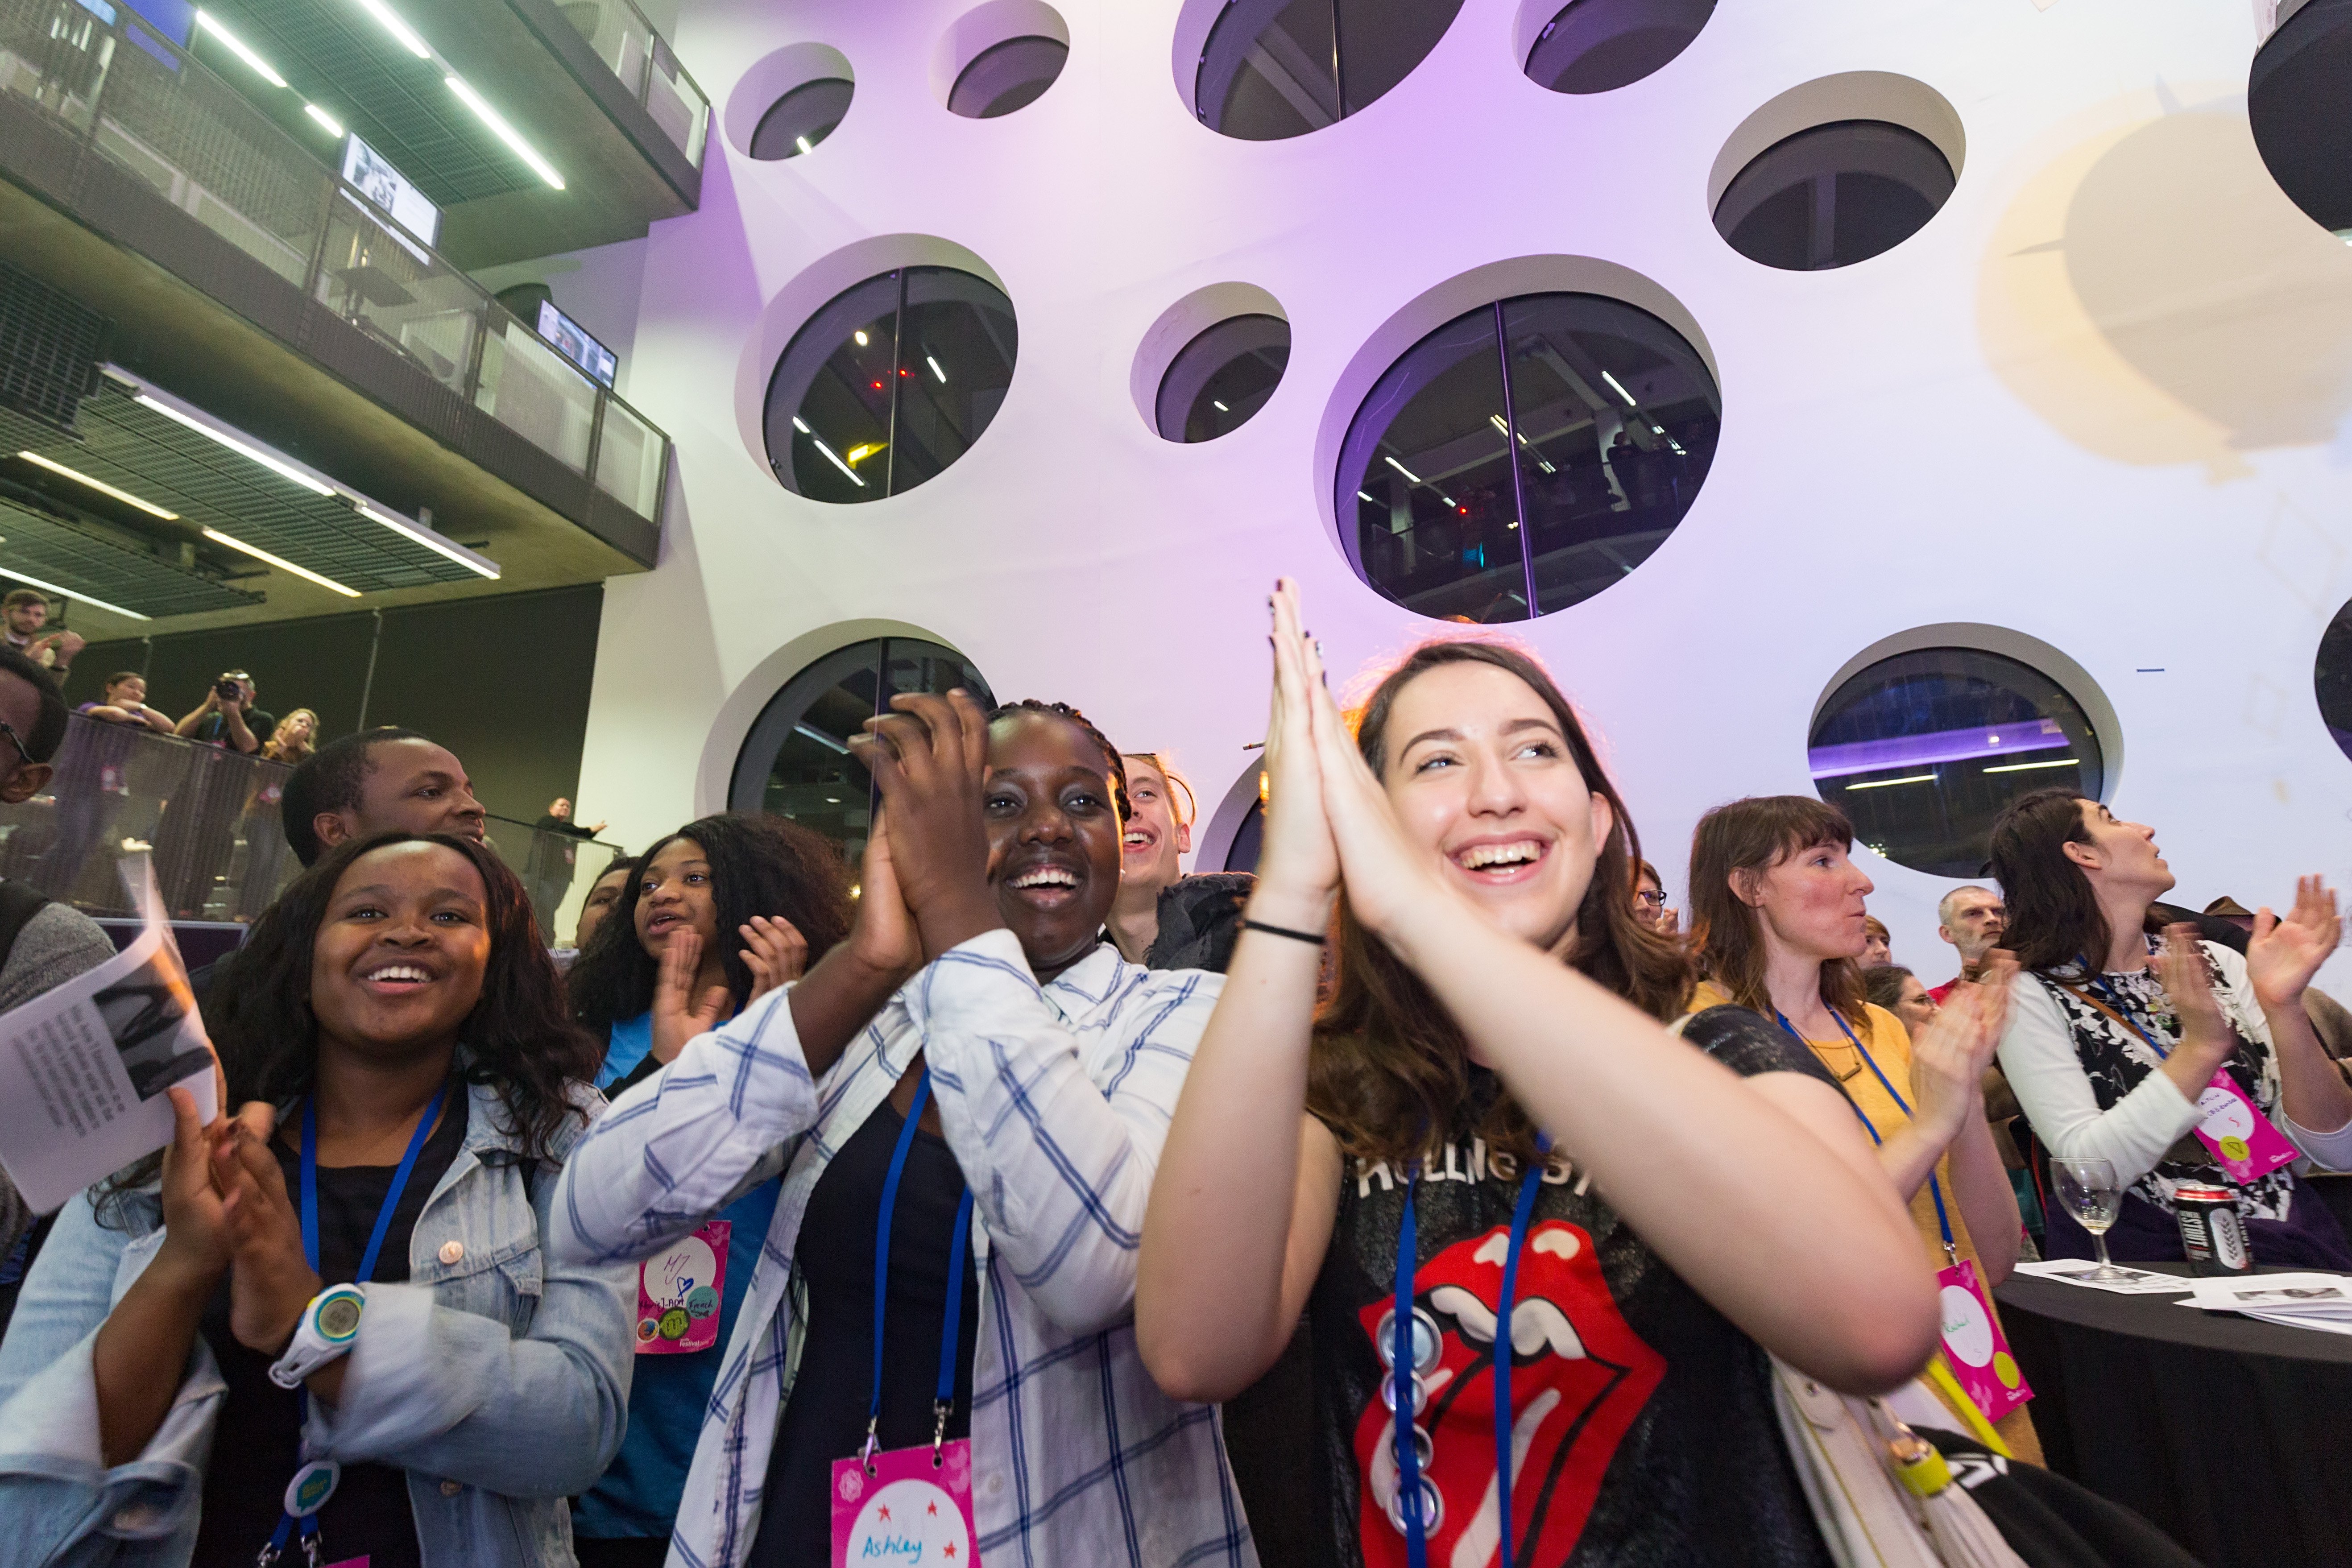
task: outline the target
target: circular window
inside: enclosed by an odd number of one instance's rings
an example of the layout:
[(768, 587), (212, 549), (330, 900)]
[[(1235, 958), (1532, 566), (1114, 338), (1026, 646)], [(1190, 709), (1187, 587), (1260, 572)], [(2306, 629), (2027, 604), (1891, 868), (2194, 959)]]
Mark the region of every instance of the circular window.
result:
[(952, 112), (967, 118), (988, 119), (1009, 114), (1032, 103), (1054, 84), (1067, 59), (1067, 44), (1058, 39), (1042, 35), (1009, 38), (981, 52), (959, 74), (949, 94), (948, 106)]
[(754, 159), (777, 162), (810, 152), (836, 128), (848, 110), (855, 90), (854, 82), (838, 77), (808, 81), (783, 94), (760, 119), (750, 140), (749, 150)]
[(1550, 16), (1527, 55), (1524, 72), (1539, 85), (1562, 93), (1592, 94), (1613, 90), (1646, 78), (1672, 61), (1696, 38), (1712, 15), (1716, 0), (1571, 0)]
[(2339, 608), (2322, 637), (2315, 663), (2315, 679), (2321, 716), (2333, 739), (2347, 757), (2352, 757), (2352, 602)]
[(765, 437), (772, 468), (786, 489), (818, 500), (843, 503), (869, 501), (913, 489), (950, 465), (979, 438), (1002, 405), (1013, 372), (1018, 340), (1013, 306), (1001, 289), (971, 273), (940, 267), (908, 267), (870, 279), (830, 300), (792, 338), (771, 380), (764, 404)]
[(2249, 79), (2246, 106), (2256, 147), (2276, 183), (2294, 204), (2323, 226), (2352, 241), (2352, 118), (2343, 113), (2343, 105), (2352, 99), (2352, 0), (2310, 0), (2276, 28), (2255, 55)]
[(870, 774), (849, 752), (847, 742), (898, 693), (919, 691), (943, 693), (961, 685), (987, 708), (995, 703), (984, 678), (961, 655), (935, 643), (908, 637), (866, 640), (837, 650), (799, 672), (770, 700), (751, 726), (735, 763), (728, 797), (730, 809), (764, 811), (798, 821), (839, 844), (854, 866), (865, 848), (875, 800)]
[(1252, 314), (1225, 319), (1196, 335), (1176, 354), (1160, 382), (1156, 400), (1156, 424), (1160, 434), (1168, 440), (1190, 443), (1212, 440), (1238, 427), (1256, 413), (1280, 383), (1289, 355), (1289, 322), (1276, 315)]
[(1752, 260), (1786, 270), (1814, 270), (1849, 266), (1886, 251), (1923, 228), (1948, 198), (1956, 183), (1952, 166), (1934, 142), (1916, 132), (1889, 122), (1856, 120), (1817, 125), (1780, 141), (1748, 162), (1730, 182), (1715, 207), (1715, 226), (1734, 249)]
[(1192, 104), (1200, 121), (1226, 136), (1253, 141), (1282, 140), (1323, 128), (1370, 105), (1395, 87), (1431, 52), (1453, 21), (1462, 0), (1228, 0), (1208, 34), (1194, 79)]
[(2106, 783), (2102, 745), (2084, 706), (2055, 680), (2019, 660), (1973, 648), (1933, 647), (1905, 653), (1870, 664), (1840, 684), (1819, 710), (1809, 742), (1809, 763), (1818, 794), (1847, 813), (1860, 842), (1898, 864), (1938, 877), (1981, 876), (1995, 818), (2012, 798), (2046, 786), (2072, 786), (2089, 798), (2103, 798)]
[(1483, 623), (1526, 619), (1579, 604), (1633, 571), (1682, 520), (1704, 481), (1717, 440), (1721, 398), (1702, 355), (1665, 321), (1614, 298), (1578, 292), (1514, 297), (1463, 314), (1420, 340), (1380, 378), (1353, 419), (1340, 450), (1334, 499), (1359, 575), (1388, 599), (1432, 618)]

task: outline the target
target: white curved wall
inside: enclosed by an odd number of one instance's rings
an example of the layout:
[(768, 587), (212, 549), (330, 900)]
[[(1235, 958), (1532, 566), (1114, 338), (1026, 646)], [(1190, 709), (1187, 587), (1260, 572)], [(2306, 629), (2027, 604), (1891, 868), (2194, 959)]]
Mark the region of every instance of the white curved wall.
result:
[[(1223, 795), (1264, 726), (1264, 595), (1277, 572), (1297, 574), (1333, 667), (1344, 669), (1439, 629), (1385, 603), (1351, 575), (1320, 517), (1311, 458), (1342, 367), (1396, 310), (1454, 274), (1517, 255), (1589, 255), (1645, 274), (1690, 310), (1721, 369), (1721, 452), (1689, 518), (1637, 574), (1524, 631), (1591, 716), (1677, 902), (1691, 823), (1737, 794), (1808, 791), (1806, 726), (1825, 684), (1858, 649), (1923, 623), (1993, 622), (2061, 647), (2103, 687), (2128, 743), (2113, 804), (2158, 827), (2188, 900), (2281, 900), (2298, 868), (2351, 877), (2345, 760), (2318, 722), (2311, 668), (2320, 628), (2352, 588), (2344, 415), (2352, 391), (2352, 251), (2311, 225), (2272, 185), (2247, 132), (2242, 92), (2255, 36), (2249, 6), (2215, 0), (1727, 0), (1687, 52), (1647, 81), (1600, 98), (1551, 95), (1519, 74), (1510, 50), (1518, 0), (1469, 0), (1438, 49), (1398, 89), (1340, 125), (1285, 143), (1228, 142), (1197, 124), (1171, 79), (1175, 0), (1066, 0), (1068, 68), (1035, 105), (990, 122), (950, 115), (929, 79), (955, 0), (688, 0), (676, 37), (689, 68), (721, 105), (744, 70), (788, 44), (821, 41), (855, 63), (856, 100), (813, 156), (757, 164), (714, 135), (700, 212), (657, 226), (646, 248), (631, 394), (677, 440), (677, 502), (661, 567), (609, 584), (581, 797), (633, 843), (719, 804), (734, 747), (791, 645), (821, 651), (835, 623), (915, 625), (966, 651), (1003, 694), (1076, 700), (1126, 746), (1173, 748), (1210, 802)], [(1001, 416), (966, 458), (919, 490), (866, 506), (831, 508), (785, 494), (750, 444), (767, 370), (797, 321), (772, 319), (843, 248), (890, 235), (937, 236), (986, 260), (1019, 311), (1020, 364)], [(1731, 253), (1708, 223), (1706, 183), (1724, 142), (1757, 107), (1811, 78), (1866, 69), (1916, 77), (1958, 109), (1968, 148), (1956, 195), (1923, 233), (1870, 263), (1816, 275), (1771, 271)], [(1228, 279), (1270, 290), (1295, 331), (1288, 375), (1259, 416), (1223, 441), (1175, 447), (1145, 428), (1129, 385), (1136, 345), (1175, 300)], [(1867, 858), (1899, 955), (1936, 982), (1948, 972), (1931, 911), (1947, 883)]]

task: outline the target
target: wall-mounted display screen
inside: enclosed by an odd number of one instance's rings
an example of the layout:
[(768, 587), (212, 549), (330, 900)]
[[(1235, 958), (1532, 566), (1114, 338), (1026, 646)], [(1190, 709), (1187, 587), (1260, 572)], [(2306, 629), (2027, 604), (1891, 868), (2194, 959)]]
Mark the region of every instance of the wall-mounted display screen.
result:
[(428, 246), (436, 243), (441, 210), (383, 156), (354, 134), (348, 137), (341, 173), (344, 180), (362, 195)]
[(540, 335), (604, 386), (612, 387), (617, 366), (616, 356), (591, 334), (556, 309), (551, 300), (540, 302), (536, 328)]

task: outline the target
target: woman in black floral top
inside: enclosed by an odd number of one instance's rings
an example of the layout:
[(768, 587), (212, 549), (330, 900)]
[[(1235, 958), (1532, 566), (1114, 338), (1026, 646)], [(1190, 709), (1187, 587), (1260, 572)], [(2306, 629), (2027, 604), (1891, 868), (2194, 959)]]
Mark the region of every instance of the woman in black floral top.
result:
[[(2001, 1067), (2039, 1139), (2054, 1157), (2106, 1159), (2130, 1188), (2107, 1243), (2114, 1258), (2128, 1261), (2179, 1260), (2185, 1254), (2171, 1200), (2183, 1181), (2231, 1187), (2258, 1264), (2352, 1269), (2352, 1250), (2327, 1208), (2294, 1174), (2305, 1160), (2323, 1170), (2352, 1169), (2352, 1089), (2325, 1054), (2303, 1006), (2304, 990), (2341, 936), (2335, 895), (2315, 877), (2302, 879), (2294, 906), (2284, 920), (2262, 910), (2243, 956), (2181, 924), (2153, 939), (2148, 908), (2176, 883), (2148, 826), (2119, 820), (2105, 805), (2062, 788), (2038, 791), (2011, 804), (1994, 828), (1991, 863), (2009, 912), (2006, 937), (2023, 969), (2000, 1052)], [(2092, 1256), (2090, 1237), (2058, 1205), (2050, 1206), (2046, 1250), (2053, 1256)], [(2301, 1157), (2263, 1170), (2262, 1122), (2284, 1136), (2274, 1158)]]

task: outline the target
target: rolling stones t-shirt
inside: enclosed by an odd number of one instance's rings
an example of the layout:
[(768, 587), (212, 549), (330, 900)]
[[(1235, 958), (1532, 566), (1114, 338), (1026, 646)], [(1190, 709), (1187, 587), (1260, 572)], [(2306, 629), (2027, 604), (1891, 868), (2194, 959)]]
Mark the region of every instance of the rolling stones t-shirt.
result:
[[(1441, 1514), (1428, 1539), (1432, 1568), (1491, 1568), (1499, 1559), (1492, 1366), (1498, 1337), (1512, 1347), (1514, 1555), (1519, 1568), (1661, 1568), (1824, 1565), (1830, 1563), (1778, 1430), (1765, 1353), (1654, 1256), (1572, 1162), (1556, 1150), (1546, 1165), (1520, 1259), (1508, 1335), (1499, 1334), (1496, 1310), (1520, 1171), (1507, 1152), (1491, 1152), (1466, 1130), (1501, 1089), (1494, 1075), (1476, 1069), (1463, 1127), (1424, 1170), (1417, 1189), (1415, 1304), (1438, 1324), (1440, 1349), (1418, 1425), (1434, 1439), (1423, 1472), (1439, 1492)], [(1348, 1162), (1334, 1234), (1308, 1306), (1316, 1364), (1316, 1415), (1337, 1568), (1405, 1568), (1406, 1539), (1388, 1517), (1398, 1479), (1377, 1339), (1393, 1305), (1397, 1247), (1409, 1173), (1380, 1163)], [(1783, 1070), (1832, 1081), (1811, 1053), (1755, 1013), (1723, 1005), (1695, 1016), (1684, 1037), (1745, 1076)]]

